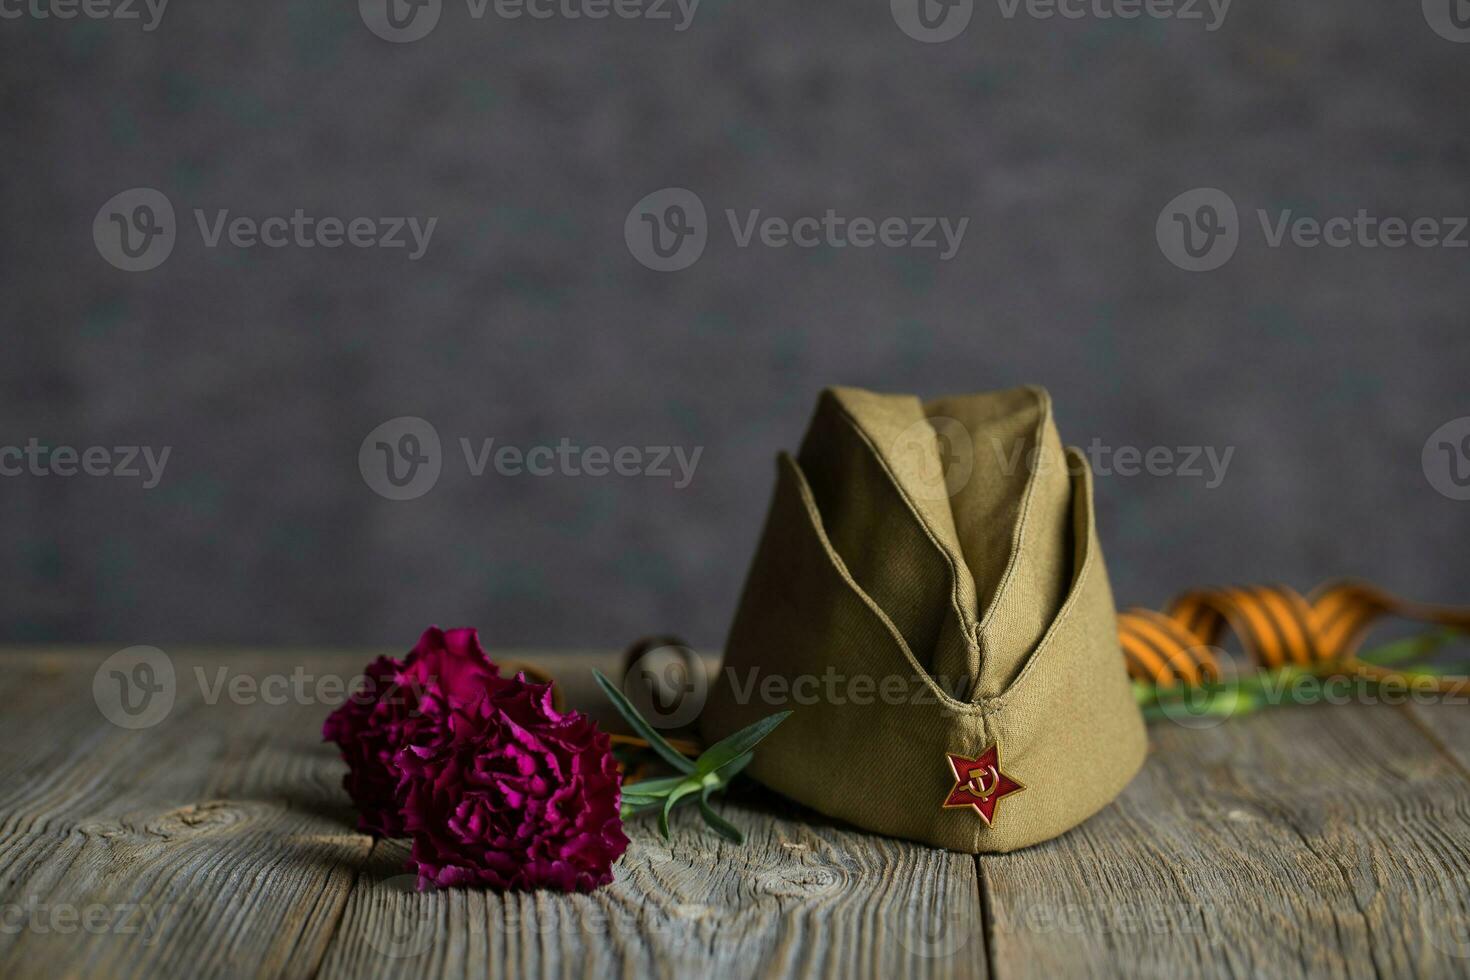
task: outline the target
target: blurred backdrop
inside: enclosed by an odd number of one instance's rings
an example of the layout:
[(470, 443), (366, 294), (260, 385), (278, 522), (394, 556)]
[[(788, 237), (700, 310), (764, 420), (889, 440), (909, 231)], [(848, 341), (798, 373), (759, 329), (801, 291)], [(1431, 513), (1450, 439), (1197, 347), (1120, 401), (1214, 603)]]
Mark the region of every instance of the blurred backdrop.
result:
[[(1188, 585), (1360, 574), (1419, 599), (1470, 601), (1470, 405), (1470, 235), (1453, 219), (1470, 214), (1469, 34), (1427, 2), (1187, 4), (1125, 20), (1129, 0), (1106, 0), (1050, 17), (1039, 3), (970, 0), (918, 10), (904, 0), (708, 1), (593, 19), (598, 0), (560, 0), (540, 19), (506, 3), (185, 2), (62, 19), (66, 0), (0, 0), (0, 216), (0, 468), (0, 642), (410, 645), (427, 623), (479, 626), (488, 646), (616, 647), (653, 630), (720, 645), (765, 513), (777, 450), (796, 446), (819, 388), (836, 383), (930, 396), (1035, 382), (1052, 390), (1062, 435), (1100, 461), (1098, 520), (1119, 603), (1158, 603)], [(1365, 214), (1327, 244), (1311, 229)]]

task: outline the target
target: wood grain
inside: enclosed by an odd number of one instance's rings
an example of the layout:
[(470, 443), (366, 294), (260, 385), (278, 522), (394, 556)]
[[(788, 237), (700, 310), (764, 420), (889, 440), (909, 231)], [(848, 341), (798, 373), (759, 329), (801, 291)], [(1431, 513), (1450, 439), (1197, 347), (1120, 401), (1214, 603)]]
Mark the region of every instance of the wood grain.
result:
[(1148, 765), (1115, 805), (1064, 837), (1018, 854), (979, 858), (994, 924), (990, 948), (1000, 976), (1306, 976), (1440, 976), (1466, 973), (1470, 960), (1447, 932), (1470, 890), (1470, 784), (1461, 768), (1426, 739), (1403, 711), (1392, 706), (1316, 706), (1273, 709), (1200, 731), (1161, 722), (1150, 728), (1153, 743)]
[[(105, 719), (92, 698), (92, 677), (108, 650), (0, 652), (0, 929), (0, 976), (284, 977), (641, 976), (797, 977), (1284, 976), (1446, 976), (1470, 972), (1470, 722), (1462, 706), (1287, 707), (1203, 730), (1156, 723), (1149, 763), (1117, 803), (1060, 840), (1011, 855), (969, 857), (858, 832), (750, 789), (718, 807), (749, 834), (745, 847), (727, 845), (683, 811), (666, 843), (646, 820), (635, 822), (614, 884), (589, 896), (413, 890), (402, 841), (376, 842), (355, 832), (334, 748), (318, 741), (327, 699), (292, 696), (279, 703), (208, 695), (222, 667), (228, 677), (349, 677), (371, 658), (367, 653), (171, 651), (179, 694), (168, 716), (154, 727), (128, 732)], [(539, 659), (553, 668), (574, 705), (597, 707), (587, 667), (616, 665), (604, 654)]]
[[(320, 961), (371, 841), (350, 831), (337, 762), (314, 741), (323, 710), (316, 705), (207, 703), (199, 687), (185, 681), (196, 661), (175, 656), (180, 669), (179, 697), (167, 719), (150, 729), (126, 732), (103, 718), (91, 696), (92, 675), (100, 658), (60, 655), (7, 659), (0, 745), (3, 902), (13, 910), (0, 935), (0, 976), (173, 976), (310, 975)], [(235, 657), (230, 669), (262, 677), (291, 670), (288, 659)], [(94, 916), (90, 929), (70, 917)]]

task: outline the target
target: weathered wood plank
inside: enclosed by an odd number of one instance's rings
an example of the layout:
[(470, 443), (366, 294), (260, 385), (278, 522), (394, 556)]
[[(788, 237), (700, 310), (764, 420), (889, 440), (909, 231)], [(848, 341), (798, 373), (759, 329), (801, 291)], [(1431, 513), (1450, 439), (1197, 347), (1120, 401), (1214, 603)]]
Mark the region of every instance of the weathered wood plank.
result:
[(1438, 976), (1470, 973), (1466, 950), (1447, 931), (1470, 894), (1470, 780), (1397, 709), (1388, 706), (1324, 706), (1275, 709), (1202, 731), (1157, 723), (1149, 763), (1117, 804), (1063, 838), (1018, 854), (979, 858), (992, 923), (991, 950), (998, 976)]
[[(499, 970), (526, 976), (583, 976), (588, 969), (628, 976), (671, 975), (716, 969), (723, 975), (979, 976), (985, 973), (978, 883), (973, 859), (858, 833), (754, 797), (721, 807), (751, 834), (745, 848), (730, 848), (685, 814), (668, 843), (644, 820), (630, 828), (634, 843), (612, 886), (592, 896), (504, 895), (464, 890), (419, 894), (403, 872), (404, 846), (354, 833), (334, 748), (320, 743), (317, 734), (329, 704), (233, 703), (227, 693), (206, 704), (220, 665), (257, 681), (305, 666), (312, 676), (349, 676), (369, 658), (354, 655), (193, 656), (176, 654), (178, 700), (166, 720), (144, 731), (121, 731), (101, 717), (89, 691), (97, 655), (32, 659), (31, 671), (12, 671), (0, 694), (19, 701), (0, 723), (0, 772), (11, 776), (0, 799), (0, 858), (9, 867), (0, 886), (0, 902), (147, 907), (160, 919), (155, 933), (58, 934), (29, 926), (0, 937), (0, 973), (18, 977), (100, 973), (143, 976), (459, 976)], [(558, 664), (572, 702), (592, 705), (588, 663), (614, 669), (611, 658), (582, 656)], [(961, 963), (933, 956), (922, 931), (933, 922), (959, 931), (976, 956)], [(36, 732), (54, 732), (38, 747)]]
[[(486, 964), (502, 965), (508, 975), (576, 977), (591, 976), (984, 976), (979, 895), (971, 858), (866, 835), (763, 806), (725, 804), (721, 812), (748, 831), (747, 844), (737, 849), (699, 830), (687, 814), (666, 843), (646, 820), (632, 826), (633, 846), (617, 868), (615, 883), (588, 896), (510, 895), (460, 890), (417, 894), (401, 871), (402, 847), (384, 844), (361, 876), (327, 956), (323, 977), (457, 976), (484, 972)], [(972, 959), (934, 958), (917, 938), (926, 918), (956, 919), (974, 938)]]
[[(210, 705), (191, 668), (222, 663), (218, 657), (174, 656), (179, 671), (178, 698), (167, 718), (149, 729), (125, 731), (103, 717), (92, 697), (92, 678), (100, 656), (78, 655), (30, 658), (7, 656), (1, 695), (8, 707), (0, 721), (0, 828), (0, 901), (9, 916), (0, 929), (0, 974), (9, 977), (101, 976), (188, 977), (260, 975), (307, 976), (316, 970), (370, 841), (350, 830), (339, 787), (340, 767), (330, 751), (313, 743), (323, 709), (313, 704), (237, 704), (225, 695)], [(287, 658), (236, 657), (231, 669), (259, 679), (292, 670)]]
[[(744, 846), (733, 847), (707, 831), (694, 813), (676, 813), (671, 841), (662, 840), (651, 817), (630, 824), (631, 847), (615, 869), (615, 883), (589, 896), (509, 895), (460, 890), (418, 894), (401, 870), (404, 851), (398, 844), (382, 845), (358, 882), (327, 956), (322, 977), (457, 976), (484, 972), (485, 964), (504, 964), (507, 974), (527, 976), (722, 977), (849, 976), (976, 977), (986, 975), (978, 879), (972, 858), (857, 832), (754, 791), (716, 806), (748, 834)], [(591, 681), (591, 665), (617, 676), (617, 663), (606, 655), (583, 655), (558, 661), (555, 671), (570, 703), (608, 721), (616, 718)], [(967, 958), (934, 954), (946, 944), (966, 944)]]
[(1470, 695), (1416, 695), (1401, 705), (1402, 709), (1427, 738), (1458, 763), (1465, 774), (1470, 778)]
[[(92, 698), (93, 652), (2, 654), (0, 733), (0, 976), (577, 976), (587, 975), (876, 976), (1068, 976), (1311, 975), (1469, 975), (1470, 723), (1450, 706), (1282, 708), (1200, 732), (1156, 724), (1150, 762), (1118, 803), (1063, 839), (1012, 855), (971, 858), (855, 832), (752, 791), (720, 806), (751, 838), (743, 849), (724, 844), (686, 812), (668, 843), (641, 821), (613, 885), (590, 896), (412, 891), (401, 842), (374, 842), (354, 831), (334, 749), (317, 741), (320, 722), (330, 708), (308, 685), (323, 676), (349, 679), (369, 655), (290, 652), (266, 654), (178, 652), (178, 700), (165, 720), (142, 731), (123, 731), (103, 718)], [(220, 668), (256, 679), (306, 672), (308, 691), (277, 704), (210, 696)], [(604, 654), (555, 661), (572, 703), (606, 713), (591, 689), (588, 665), (614, 666)], [(106, 910), (101, 930), (56, 918), (62, 907)], [(119, 921), (121, 906), (146, 907), (152, 915)]]

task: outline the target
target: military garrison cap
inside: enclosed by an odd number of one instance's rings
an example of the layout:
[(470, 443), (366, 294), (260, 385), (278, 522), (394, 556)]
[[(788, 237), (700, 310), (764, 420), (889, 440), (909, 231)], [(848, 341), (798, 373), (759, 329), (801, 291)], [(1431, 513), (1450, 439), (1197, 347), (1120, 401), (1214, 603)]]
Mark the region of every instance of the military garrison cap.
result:
[(1081, 453), (1063, 449), (1044, 389), (1023, 388), (933, 400), (837, 387), (823, 391), (797, 457), (779, 455), (775, 493), (701, 724), (707, 739), (718, 738), (786, 706), (795, 713), (764, 743), (747, 772), (766, 785), (816, 810), (866, 829), (966, 852), (1008, 851), (1054, 837), (1086, 819), (1113, 799), (1141, 766), (1147, 740), (1120, 652), (1113, 600), (1094, 526), (1091, 474)]

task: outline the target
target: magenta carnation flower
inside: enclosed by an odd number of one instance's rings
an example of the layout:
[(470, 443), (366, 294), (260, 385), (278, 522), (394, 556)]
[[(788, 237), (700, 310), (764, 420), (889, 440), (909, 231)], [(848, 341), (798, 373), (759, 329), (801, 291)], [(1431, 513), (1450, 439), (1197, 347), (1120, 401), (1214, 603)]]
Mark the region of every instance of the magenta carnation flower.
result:
[(349, 768), (343, 783), (359, 812), (358, 829), (378, 836), (397, 837), (406, 835), (397, 793), (401, 774), (394, 767), (394, 756), (418, 729), (443, 716), (450, 707), (475, 704), (495, 687), (511, 684), (486, 657), (474, 629), (442, 630), (431, 626), (403, 661), (381, 656), (364, 671), (367, 685), (329, 716), (323, 727), (323, 739), (336, 742)]
[(425, 723), (412, 728), (396, 758), (405, 827), (413, 838), (411, 865), (417, 869), (420, 886), (484, 885), (502, 889), (550, 888), (585, 892), (612, 881), (611, 865), (629, 845), (620, 820), (620, 774), (607, 737), (584, 714), (554, 710), (550, 684), (530, 683), (522, 675), (489, 688), (487, 696), (475, 703), (436, 702)]

